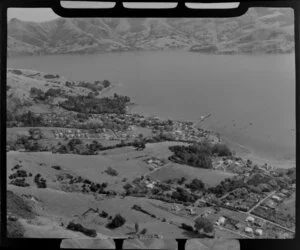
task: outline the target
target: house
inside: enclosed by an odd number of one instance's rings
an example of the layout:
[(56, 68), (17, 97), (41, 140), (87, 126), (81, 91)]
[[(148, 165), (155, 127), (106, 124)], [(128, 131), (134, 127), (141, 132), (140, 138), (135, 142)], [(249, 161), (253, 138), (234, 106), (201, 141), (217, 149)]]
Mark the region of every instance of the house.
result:
[(256, 228), (255, 233), (257, 236), (262, 236), (263, 234), (263, 230), (261, 229), (257, 229)]
[(190, 207), (190, 214), (193, 215), (195, 214), (194, 208), (192, 207)]
[(243, 226), (243, 224), (239, 222), (240, 223), (235, 224), (235, 228), (237, 229), (241, 229)]
[(282, 193), (278, 193), (277, 195), (282, 198), (285, 198), (286, 196), (286, 194)]
[(215, 223), (218, 225), (224, 225), (226, 220), (226, 218), (222, 216), (220, 217), (219, 217), (218, 221)]
[(266, 206), (270, 208), (275, 208), (276, 205), (275, 204), (272, 200), (267, 200), (266, 202)]
[(254, 225), (260, 227), (262, 227), (264, 223), (264, 221), (260, 219), (257, 219), (254, 221)]
[(146, 185), (147, 187), (148, 188), (153, 189), (154, 188), (154, 184), (152, 183), (150, 183)]
[(286, 195), (289, 194), (289, 191), (285, 189), (283, 189), (282, 188), (281, 193)]
[(248, 222), (253, 223), (254, 222), (254, 218), (250, 216), (248, 216), (245, 221)]
[(249, 234), (253, 234), (253, 229), (250, 227), (245, 227), (245, 233)]
[(276, 201), (279, 202), (282, 200), (279, 196), (275, 195), (274, 194), (271, 198)]

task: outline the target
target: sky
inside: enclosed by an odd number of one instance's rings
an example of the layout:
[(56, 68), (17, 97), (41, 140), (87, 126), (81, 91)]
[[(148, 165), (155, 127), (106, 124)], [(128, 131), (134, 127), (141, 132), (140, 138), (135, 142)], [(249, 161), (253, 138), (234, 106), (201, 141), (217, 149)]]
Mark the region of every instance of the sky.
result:
[[(60, 17), (54, 13), (51, 8), (9, 8), (7, 15), (9, 20), (12, 18), (17, 18), (24, 21), (32, 21), (39, 22), (52, 20)], [(140, 4), (134, 3), (124, 3), (124, 7), (139, 8), (147, 8), (157, 6), (160, 8), (170, 8), (176, 7), (177, 3), (155, 3), (155, 5), (152, 3), (144, 3)], [(186, 6), (193, 8), (208, 8), (208, 6), (211, 8), (234, 8), (238, 6), (238, 2), (232, 2), (234, 3), (202, 4), (194, 4), (190, 3)], [(114, 6), (114, 2), (104, 2), (100, 3), (90, 2), (91, 3), (85, 2), (77, 2), (76, 5), (80, 8), (84, 7), (95, 8), (110, 8)], [(67, 1), (61, 1), (63, 7), (67, 8), (71, 6), (74, 7), (74, 2), (71, 3)]]

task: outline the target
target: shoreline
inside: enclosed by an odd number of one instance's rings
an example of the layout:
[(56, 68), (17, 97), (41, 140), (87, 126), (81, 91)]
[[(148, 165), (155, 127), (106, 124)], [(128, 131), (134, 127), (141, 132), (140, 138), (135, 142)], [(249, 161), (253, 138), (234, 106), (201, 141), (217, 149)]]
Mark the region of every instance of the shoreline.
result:
[(267, 155), (263, 152), (256, 152), (255, 148), (252, 148), (251, 146), (238, 143), (225, 135), (221, 135), (221, 138), (225, 144), (226, 144), (235, 151), (237, 156), (251, 160), (254, 164), (262, 165), (266, 163), (269, 165), (273, 166), (275, 168), (285, 168), (283, 169), (294, 168), (296, 165), (295, 160), (293, 159), (287, 160), (281, 159), (283, 160), (276, 159), (276, 157), (269, 155)]
[[(203, 122), (203, 129), (216, 133), (220, 134), (221, 141), (228, 145), (232, 150), (236, 152), (236, 155), (249, 160), (258, 165), (263, 165), (266, 163), (278, 169), (282, 168), (286, 169), (290, 168), (294, 168), (296, 165), (295, 159), (276, 159), (276, 157), (271, 155), (277, 154), (275, 152), (267, 155), (265, 152), (257, 152), (252, 146), (240, 143), (235, 140), (229, 136), (218, 132)], [(140, 106), (135, 102), (131, 107), (130, 105), (129, 113), (133, 114), (136, 113), (144, 116), (145, 117), (150, 117), (154, 115), (145, 114), (143, 111), (138, 111), (132, 112), (135, 107)], [(155, 116), (162, 120), (166, 120), (166, 117), (159, 116)], [(187, 121), (182, 119), (170, 119), (175, 121), (179, 120), (180, 121)]]

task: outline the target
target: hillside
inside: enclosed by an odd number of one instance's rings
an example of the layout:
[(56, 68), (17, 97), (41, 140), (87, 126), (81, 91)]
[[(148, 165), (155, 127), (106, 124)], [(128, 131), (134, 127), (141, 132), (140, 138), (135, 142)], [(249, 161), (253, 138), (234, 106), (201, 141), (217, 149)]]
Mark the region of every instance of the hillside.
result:
[[(75, 81), (69, 81), (64, 77), (57, 74), (49, 74), (32, 70), (18, 69), (7, 69), (7, 111), (14, 113), (22, 113), (30, 110), (36, 113), (60, 112), (59, 108), (57, 106), (58, 102), (65, 100), (67, 96), (73, 96), (93, 94), (96, 95), (102, 94), (102, 90), (109, 90), (113, 85), (106, 80), (106, 82), (97, 80), (93, 82)], [(32, 93), (33, 89), (44, 92), (45, 94), (52, 91), (52, 94), (48, 96), (48, 98), (42, 98), (43, 93)], [(54, 111), (54, 106), (56, 106)]]
[(245, 15), (234, 18), (111, 18), (60, 18), (50, 21), (39, 23), (22, 21), (15, 18), (10, 20), (8, 24), (8, 56), (25, 54), (29, 55), (52, 54), (89, 53), (117, 51), (146, 50), (177, 49), (183, 49), (197, 52), (214, 53), (287, 53), (294, 50), (293, 13), (291, 9), (262, 8), (251, 8)]

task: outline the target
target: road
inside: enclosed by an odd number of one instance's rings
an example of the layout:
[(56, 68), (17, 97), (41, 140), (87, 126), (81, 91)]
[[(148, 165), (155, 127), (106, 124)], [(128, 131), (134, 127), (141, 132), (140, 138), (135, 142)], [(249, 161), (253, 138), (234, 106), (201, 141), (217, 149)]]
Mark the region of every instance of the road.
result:
[(219, 229), (231, 232), (232, 233), (236, 234), (244, 238), (245, 236), (245, 238), (249, 238), (252, 239), (253, 237), (248, 236), (244, 234), (240, 233), (237, 231), (232, 230), (221, 226), (219, 226)]
[(263, 220), (273, 225), (281, 228), (292, 233), (295, 233), (295, 231), (290, 229), (290, 228), (285, 227), (279, 224), (273, 222), (262, 217), (252, 214), (250, 215), (253, 217), (255, 217)]
[(277, 190), (276, 190), (274, 191), (273, 191), (263, 199), (261, 200), (249, 210), (248, 210), (247, 214), (248, 212), (249, 214), (257, 207), (266, 200), (276, 193)]

